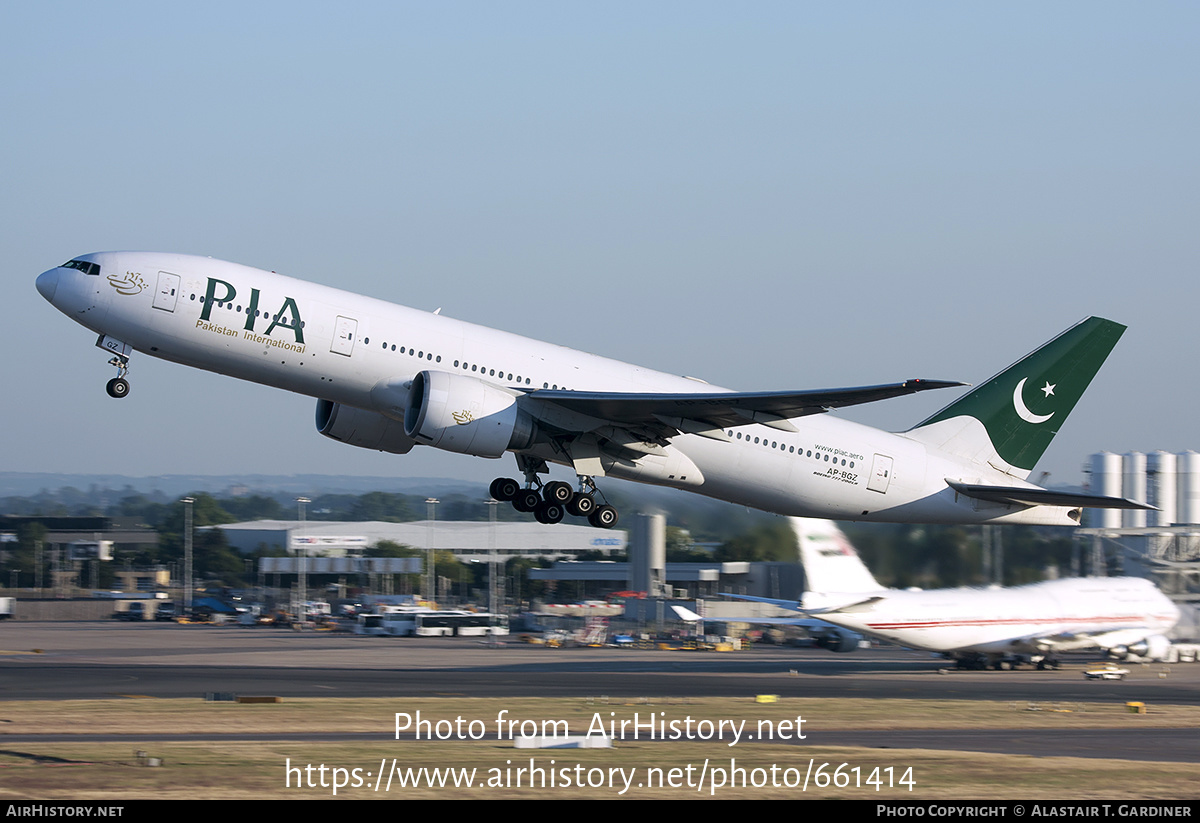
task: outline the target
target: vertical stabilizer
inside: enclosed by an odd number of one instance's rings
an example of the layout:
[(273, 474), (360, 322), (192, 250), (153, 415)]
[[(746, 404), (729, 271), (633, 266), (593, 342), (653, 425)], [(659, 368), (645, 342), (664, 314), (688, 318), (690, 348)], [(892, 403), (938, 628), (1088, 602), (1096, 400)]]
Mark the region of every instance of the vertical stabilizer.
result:
[(1077, 324), (910, 430), (907, 436), (959, 457), (990, 464), (995, 468), (1024, 480), (1038, 461), (1127, 327), (1095, 316)]
[(846, 536), (833, 521), (795, 517), (790, 519), (800, 547), (800, 558), (805, 570), (808, 592), (824, 594), (877, 592), (883, 589), (869, 571)]

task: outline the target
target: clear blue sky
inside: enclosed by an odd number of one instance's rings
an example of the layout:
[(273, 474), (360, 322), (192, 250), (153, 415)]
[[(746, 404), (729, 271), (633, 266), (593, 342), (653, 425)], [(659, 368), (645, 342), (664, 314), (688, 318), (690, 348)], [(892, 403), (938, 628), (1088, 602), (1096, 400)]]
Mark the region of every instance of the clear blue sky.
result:
[[(916, 377), (981, 380), (1084, 316), (1099, 313), (1131, 328), (1041, 464), (1059, 482), (1079, 482), (1079, 465), (1091, 451), (1200, 448), (1196, 427), (1200, 238), (1198, 161), (1200, 141), (1200, 6), (1187, 3), (398, 3), (8, 3), (4, 4), (5, 49), (0, 50), (3, 174), (0, 218), (5, 251), (0, 452), (4, 470), (157, 473), (312, 472), (480, 477), (513, 473), (512, 459), (485, 461), (424, 450), (399, 458), (344, 447), (315, 434), (312, 400), (135, 356), (130, 398), (113, 402), (102, 388), (112, 373), (90, 335), (44, 302), (33, 288), (37, 273), (89, 250), (142, 249), (206, 254), (291, 274), (744, 390), (860, 385)], [(948, 395), (887, 401), (846, 416), (901, 430), (950, 400)]]

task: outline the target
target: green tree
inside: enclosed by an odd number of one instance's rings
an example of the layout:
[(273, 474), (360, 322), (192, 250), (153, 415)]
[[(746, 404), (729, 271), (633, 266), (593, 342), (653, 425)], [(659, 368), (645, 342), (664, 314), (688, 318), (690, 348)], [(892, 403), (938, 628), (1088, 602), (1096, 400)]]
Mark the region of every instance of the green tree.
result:
[(236, 550), (229, 546), (223, 531), (217, 528), (212, 528), (199, 533), (194, 544), (194, 569), (198, 578), (210, 581), (226, 587), (237, 587), (247, 585), (245, 560)]
[(705, 562), (713, 560), (713, 554), (704, 550), (695, 548), (695, 544), (689, 531), (675, 526), (667, 526), (665, 537), (665, 558), (667, 562)]
[(713, 554), (713, 559), (720, 562), (743, 561), (775, 561), (796, 562), (798, 558), (798, 545), (796, 536), (788, 520), (778, 520), (755, 528), (750, 531), (732, 538), (721, 545)]
[(43, 548), (42, 579), (47, 584), (49, 580), (49, 552), (45, 551), (46, 546), (45, 541), (47, 530), (43, 523), (29, 522), (19, 526), (17, 530), (17, 542), (3, 545), (8, 548), (6, 561), (3, 566), (3, 578), (0, 585), (8, 586), (13, 577), (12, 572), (17, 571), (16, 580), (18, 586), (33, 586), (36, 581), (36, 567), (37, 547), (40, 542)]
[(405, 495), (381, 492), (372, 492), (359, 497), (352, 507), (348, 519), (361, 521), (406, 522), (417, 519)]
[[(159, 544), (154, 557), (139, 556), (134, 562), (145, 565), (175, 561), (183, 559), (185, 508), (185, 503), (178, 501), (170, 505), (168, 513), (159, 528)], [(193, 529), (198, 536), (202, 527), (219, 525), (233, 522), (237, 519), (223, 509), (211, 495), (202, 493), (193, 495), (192, 511)]]

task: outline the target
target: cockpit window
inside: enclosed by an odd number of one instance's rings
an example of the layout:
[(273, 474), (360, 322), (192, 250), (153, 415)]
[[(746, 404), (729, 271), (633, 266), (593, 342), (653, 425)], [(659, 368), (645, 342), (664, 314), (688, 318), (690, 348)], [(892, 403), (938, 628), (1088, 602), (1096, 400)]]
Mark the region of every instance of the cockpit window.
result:
[(88, 262), (76, 259), (72, 259), (60, 267), (65, 268), (70, 268), (79, 270), (88, 275), (100, 275), (100, 267), (97, 263)]

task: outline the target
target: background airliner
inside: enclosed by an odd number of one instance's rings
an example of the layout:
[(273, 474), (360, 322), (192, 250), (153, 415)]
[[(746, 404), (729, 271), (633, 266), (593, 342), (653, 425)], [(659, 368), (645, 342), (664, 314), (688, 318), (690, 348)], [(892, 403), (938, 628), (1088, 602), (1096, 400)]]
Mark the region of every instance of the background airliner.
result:
[[(523, 479), (496, 478), (490, 492), (549, 524), (575, 513), (604, 528), (616, 524), (617, 511), (597, 500), (596, 478), (610, 476), (697, 492), (711, 497), (786, 515), (897, 522), (1078, 524), (1082, 507), (1145, 507), (1122, 499), (1049, 491), (1025, 480), (1125, 328), (1100, 317), (1083, 321), (905, 433), (891, 433), (834, 418), (827, 410), (963, 383), (911, 380), (889, 385), (805, 391), (735, 392), (617, 361), (213, 258), (142, 252), (84, 254), (37, 276), (38, 292), (67, 316), (94, 332), (118, 373), (107, 385), (111, 397), (127, 396), (129, 359), (134, 351), (317, 398), (316, 423), (320, 433), (351, 445), (404, 455), (417, 444), (489, 459), (513, 452)], [(573, 468), (578, 483), (542, 482), (550, 463)]]
[(861, 634), (906, 646), (936, 652), (957, 660), (960, 668), (1010, 668), (1020, 662), (1035, 662), (1039, 668), (1056, 666), (1055, 653), (1098, 648), (1120, 655), (1162, 660), (1171, 644), (1165, 635), (1179, 620), (1179, 609), (1148, 580), (1130, 577), (1061, 579), (1012, 588), (964, 588), (929, 590), (888, 590), (878, 584), (841, 530), (831, 521), (792, 518), (808, 583), (801, 601), (730, 595), (739, 599), (768, 603), (804, 613), (805, 618), (755, 619), (746, 622), (802, 624), (820, 633), (819, 620), (838, 627), (845, 633), (826, 635), (821, 645), (836, 651), (853, 651)]

